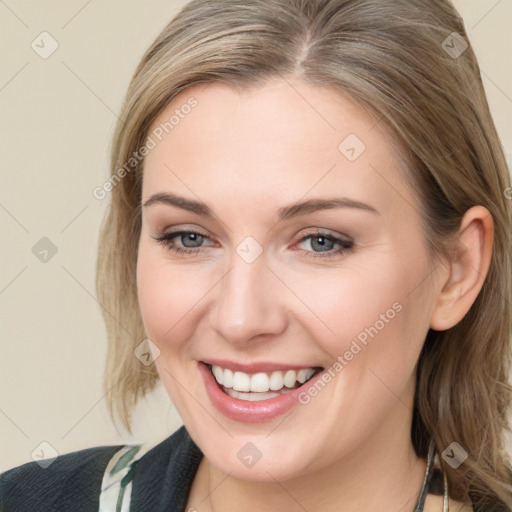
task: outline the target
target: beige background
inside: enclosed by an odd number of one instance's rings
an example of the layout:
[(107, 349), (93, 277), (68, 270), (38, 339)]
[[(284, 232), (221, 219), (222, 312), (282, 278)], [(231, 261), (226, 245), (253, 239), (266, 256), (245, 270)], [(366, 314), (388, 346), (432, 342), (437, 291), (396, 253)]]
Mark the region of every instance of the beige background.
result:
[[(105, 357), (105, 330), (94, 290), (96, 248), (99, 226), (107, 204), (92, 197), (92, 190), (103, 183), (108, 175), (107, 156), (116, 116), (133, 70), (150, 42), (186, 1), (138, 0), (24, 1), (0, 0), (0, 43), (2, 62), (0, 68), (1, 169), (0, 208), (1, 243), (0, 288), (0, 471), (31, 460), (31, 453), (51, 455), (50, 445), (60, 454), (96, 445), (141, 442), (158, 443), (182, 424), (162, 387), (140, 405), (135, 413), (134, 436), (115, 430), (107, 415), (101, 383)], [(479, 59), (493, 115), (508, 153), (512, 148), (512, 0), (456, 0), (456, 4), (466, 22), (470, 38)], [(56, 51), (44, 60), (30, 45), (45, 30), (59, 43)], [(42, 237), (48, 237), (58, 250), (45, 264), (31, 250)], [(49, 49), (50, 39), (46, 39), (45, 48)]]

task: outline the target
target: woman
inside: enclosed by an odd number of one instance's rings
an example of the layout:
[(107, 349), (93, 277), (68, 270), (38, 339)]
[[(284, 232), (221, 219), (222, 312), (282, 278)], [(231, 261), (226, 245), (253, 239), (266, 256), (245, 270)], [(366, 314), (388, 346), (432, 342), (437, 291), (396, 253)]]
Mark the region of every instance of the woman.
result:
[(111, 206), (102, 228), (98, 264), (98, 295), (104, 307), (110, 342), (105, 387), (128, 430), (132, 406), (161, 379), (185, 425), (157, 447), (125, 446), (99, 447), (61, 456), (45, 470), (32, 463), (4, 473), (2, 480), (2, 510), (94, 510), (201, 511), (259, 510), (500, 511), (512, 508), (512, 469), (504, 447), (510, 399), (511, 271), (511, 227), (510, 182), (500, 142), (489, 112), (477, 64), (461, 20), (450, 3), (443, 0), (197, 0), (188, 4), (164, 29), (142, 59), (131, 82), (113, 143), (110, 181), (94, 193), (111, 195)]

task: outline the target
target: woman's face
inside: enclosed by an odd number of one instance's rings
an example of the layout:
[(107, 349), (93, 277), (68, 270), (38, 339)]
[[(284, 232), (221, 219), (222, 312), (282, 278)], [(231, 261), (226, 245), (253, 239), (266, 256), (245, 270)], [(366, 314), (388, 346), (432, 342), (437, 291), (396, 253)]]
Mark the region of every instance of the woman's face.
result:
[[(162, 381), (191, 436), (214, 466), (242, 480), (284, 480), (327, 467), (345, 458), (356, 464), (378, 446), (409, 446), (416, 363), (429, 326), (440, 281), (427, 256), (416, 194), (408, 186), (390, 135), (371, 115), (334, 90), (291, 79), (279, 80), (243, 93), (221, 84), (195, 86), (181, 92), (152, 125), (144, 169), (142, 222), (137, 271), (138, 295), (147, 336), (159, 349), (156, 365)], [(295, 390), (284, 394), (319, 368), (324, 369)], [(222, 389), (210, 371), (211, 367), (226, 387)]]

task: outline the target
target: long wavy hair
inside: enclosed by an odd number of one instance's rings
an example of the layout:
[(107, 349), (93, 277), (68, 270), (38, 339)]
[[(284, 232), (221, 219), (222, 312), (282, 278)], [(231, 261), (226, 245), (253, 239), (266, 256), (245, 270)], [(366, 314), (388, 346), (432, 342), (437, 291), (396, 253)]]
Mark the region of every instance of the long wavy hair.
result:
[(447, 331), (429, 330), (418, 364), (411, 437), (417, 455), (426, 458), (428, 442), (433, 439), (439, 454), (455, 440), (470, 454), (456, 470), (440, 459), (453, 499), (480, 504), (490, 502), (512, 508), (512, 469), (504, 444), (509, 431), (512, 310), (511, 303), (512, 263), (510, 179), (502, 147), (490, 114), (479, 67), (460, 16), (448, 0), (193, 0), (164, 28), (142, 58), (131, 80), (113, 139), (109, 182), (101, 189), (110, 193), (110, 203), (101, 227), (97, 265), (97, 291), (107, 328), (109, 348), (104, 383), (110, 411), (115, 424), (115, 410), (130, 432), (130, 415), (138, 399), (154, 388), (159, 378), (154, 365), (144, 366), (134, 355), (134, 350), (146, 337), (138, 304), (136, 282), (137, 249), (141, 226), (141, 193), (144, 146), (148, 144), (148, 129), (157, 116), (178, 93), (196, 83), (220, 82), (242, 88), (256, 87), (273, 78), (296, 75), (308, 83), (334, 87), (377, 115), (396, 136), (408, 162), (409, 178), (420, 198), (425, 235), (432, 258), (449, 257), (449, 247), (465, 213), (473, 205), (483, 205), (492, 213), (495, 229), (491, 266), (480, 293), (464, 319)]

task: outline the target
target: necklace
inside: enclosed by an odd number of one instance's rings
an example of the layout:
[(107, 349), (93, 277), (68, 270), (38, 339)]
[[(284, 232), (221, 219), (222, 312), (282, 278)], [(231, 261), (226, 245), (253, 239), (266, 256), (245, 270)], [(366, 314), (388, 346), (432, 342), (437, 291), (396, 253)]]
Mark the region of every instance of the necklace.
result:
[[(434, 468), (435, 446), (434, 440), (432, 438), (430, 441), (428, 454), (427, 465), (422, 487), (415, 507), (413, 512), (423, 512), (425, 500), (428, 492), (428, 487)], [(443, 512), (449, 512), (448, 487), (447, 477), (443, 470), (443, 484), (444, 488), (443, 499)]]

